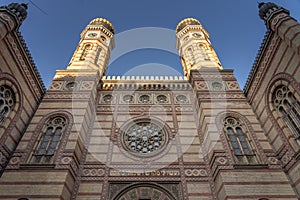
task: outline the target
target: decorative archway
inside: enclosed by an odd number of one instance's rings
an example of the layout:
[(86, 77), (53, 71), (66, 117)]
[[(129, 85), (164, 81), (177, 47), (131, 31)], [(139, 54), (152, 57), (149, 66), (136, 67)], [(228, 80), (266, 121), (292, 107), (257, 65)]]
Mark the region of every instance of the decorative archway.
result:
[(139, 183), (128, 186), (124, 189), (112, 199), (115, 200), (157, 200), (161, 199), (166, 200), (177, 200), (170, 192), (163, 188), (157, 185), (148, 183)]

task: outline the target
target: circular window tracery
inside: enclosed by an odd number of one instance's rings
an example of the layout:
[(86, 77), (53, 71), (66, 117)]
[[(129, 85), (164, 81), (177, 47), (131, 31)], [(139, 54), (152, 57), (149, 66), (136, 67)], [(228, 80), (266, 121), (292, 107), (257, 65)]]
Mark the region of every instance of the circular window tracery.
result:
[(103, 101), (106, 103), (111, 103), (113, 100), (113, 96), (110, 94), (106, 94), (108, 95), (103, 96)]
[(65, 89), (69, 91), (73, 91), (77, 89), (78, 85), (78, 82), (73, 81), (66, 83), (65, 88)]
[(13, 109), (15, 104), (15, 95), (13, 91), (10, 87), (6, 85), (2, 85), (1, 87), (0, 85), (0, 125), (9, 114)]
[(184, 95), (180, 95), (176, 96), (176, 98), (177, 102), (182, 103), (188, 103), (188, 98)]
[(139, 98), (139, 101), (143, 103), (149, 103), (150, 101), (150, 96), (146, 94), (143, 94), (145, 95), (141, 95)]
[(168, 136), (167, 132), (163, 126), (153, 122), (149, 120), (141, 120), (135, 122), (127, 127), (122, 134), (122, 143), (124, 147), (128, 152), (137, 156), (150, 157), (155, 155), (162, 151), (166, 146), (168, 140)]
[(132, 95), (127, 95), (123, 96), (123, 101), (127, 103), (133, 103), (134, 101), (134, 96)]
[(224, 90), (224, 85), (220, 82), (213, 82), (212, 85), (213, 90), (218, 90), (216, 91)]
[(167, 103), (168, 101), (167, 96), (165, 95), (159, 95), (156, 97), (157, 101), (157, 102), (162, 103)]

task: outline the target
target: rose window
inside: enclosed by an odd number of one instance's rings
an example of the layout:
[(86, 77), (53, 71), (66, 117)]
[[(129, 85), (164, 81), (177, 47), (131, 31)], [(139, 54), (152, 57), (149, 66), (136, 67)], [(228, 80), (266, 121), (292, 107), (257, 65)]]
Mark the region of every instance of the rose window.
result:
[(1, 87), (0, 85), (0, 125), (9, 114), (13, 109), (15, 104), (15, 95), (11, 88), (10, 87), (6, 85), (2, 85)]
[(158, 95), (156, 98), (159, 103), (166, 103), (168, 101), (167, 96), (163, 95)]
[(177, 102), (182, 103), (188, 103), (188, 98), (184, 95), (180, 95), (176, 96), (176, 98)]
[(127, 128), (123, 133), (122, 138), (122, 143), (126, 150), (135, 155), (149, 157), (162, 151), (166, 145), (168, 139), (168, 135), (165, 129), (161, 126), (153, 123), (149, 121), (139, 121), (141, 122), (136, 122), (132, 125)]
[(219, 82), (213, 82), (212, 85), (213, 89), (216, 90), (223, 90), (224, 88), (223, 84)]
[(148, 95), (141, 95), (139, 98), (140, 102), (145, 103), (149, 103), (150, 101), (150, 96)]
[(123, 101), (127, 103), (133, 103), (134, 101), (134, 96), (132, 95), (127, 95), (123, 96)]
[(73, 82), (68, 82), (65, 86), (66, 90), (73, 91), (77, 89), (78, 83), (76, 82), (71, 81)]
[(106, 103), (111, 103), (113, 99), (113, 96), (109, 94), (107, 96), (106, 94), (103, 98), (103, 101)]

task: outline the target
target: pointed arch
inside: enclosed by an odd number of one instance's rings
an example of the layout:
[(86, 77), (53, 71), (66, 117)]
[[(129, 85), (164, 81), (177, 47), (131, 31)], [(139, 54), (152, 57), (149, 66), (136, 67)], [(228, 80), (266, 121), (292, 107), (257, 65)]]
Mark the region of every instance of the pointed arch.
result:
[(278, 114), (286, 124), (294, 136), (296, 140), (300, 141), (300, 104), (298, 100), (297, 100), (295, 96), (287, 86), (283, 84), (282, 84), (278, 86), (277, 86), (273, 92), (272, 95), (272, 103), (278, 113)]
[(203, 58), (203, 60), (210, 60), (207, 52), (208, 49), (206, 45), (202, 43), (199, 43), (198, 46), (200, 53), (200, 54)]
[[(18, 82), (14, 77), (9, 74), (5, 73), (0, 73), (0, 86), (2, 89), (1, 95), (4, 95), (1, 97), (0, 104), (0, 111), (2, 114), (2, 116), (0, 120), (0, 143), (2, 144), (6, 139), (10, 133), (12, 129), (12, 128), (20, 117), (22, 112), (21, 108), (23, 104), (23, 96), (21, 92), (21, 88)], [(4, 92), (7, 91), (8, 93)], [(5, 136), (4, 134), (5, 131)]]
[[(0, 110), (1, 114), (0, 131), (0, 158), (1, 156), (0, 165), (0, 175), (7, 164), (13, 152), (8, 148), (7, 149), (8, 140), (12, 135), (17, 133), (12, 132), (18, 121), (20, 120), (23, 109), (22, 110), (23, 104), (23, 97), (21, 88), (18, 81), (11, 75), (7, 73), (0, 73), (0, 85), (1, 91)], [(18, 133), (19, 135), (23, 133)], [(16, 146), (12, 147), (15, 148)]]
[(73, 115), (66, 111), (57, 111), (48, 114), (42, 118), (36, 128), (29, 144), (27, 148), (26, 152), (31, 152), (31, 154), (27, 155), (27, 159), (29, 163), (50, 164), (54, 163), (62, 153), (66, 145), (69, 134), (70, 134), (73, 122)]
[(223, 112), (219, 114), (216, 118), (216, 122), (219, 130), (220, 130), (224, 146), (231, 158), (233, 163), (240, 164), (262, 164), (267, 162), (261, 146), (260, 145), (258, 140), (248, 119), (239, 113), (232, 111), (226, 111), (228, 112)]
[(266, 90), (266, 97), (265, 99), (267, 112), (276, 129), (286, 148), (297, 152), (300, 148), (300, 92), (300, 86), (298, 82), (290, 75), (285, 73), (279, 73), (271, 80)]

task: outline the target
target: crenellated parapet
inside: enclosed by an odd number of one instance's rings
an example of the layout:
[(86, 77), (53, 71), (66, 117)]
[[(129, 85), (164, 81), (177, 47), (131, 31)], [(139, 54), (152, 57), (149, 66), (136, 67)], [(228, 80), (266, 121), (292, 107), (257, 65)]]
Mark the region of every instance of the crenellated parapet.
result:
[(180, 76), (104, 76), (102, 79), (102, 90), (143, 90), (141, 89), (150, 90), (174, 90), (191, 89), (191, 86), (188, 81), (186, 77)]

